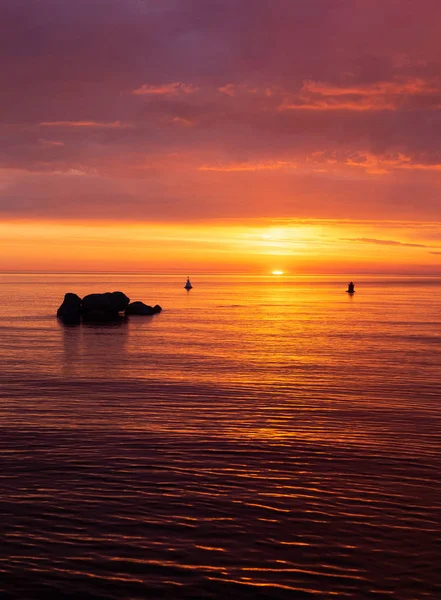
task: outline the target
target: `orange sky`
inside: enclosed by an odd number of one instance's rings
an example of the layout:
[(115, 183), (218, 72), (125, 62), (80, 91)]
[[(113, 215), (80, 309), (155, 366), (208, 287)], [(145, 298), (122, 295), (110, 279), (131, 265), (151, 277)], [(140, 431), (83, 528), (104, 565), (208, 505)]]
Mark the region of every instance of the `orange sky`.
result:
[(99, 0), (64, 2), (24, 0), (0, 5), (1, 68), (4, 75), (0, 103), (0, 270), (140, 270), (190, 273), (213, 271), (264, 273), (278, 268), (294, 273), (400, 272), (441, 274), (441, 150), (441, 65), (439, 37), (440, 0), (390, 0), (380, 3), (363, 0), (215, 0), (107, 1), (105, 9)]
[(264, 274), (278, 269), (290, 274), (325, 273), (389, 273), (428, 274), (436, 272), (441, 254), (438, 224), (427, 223), (393, 222), (374, 223), (350, 221), (344, 222), (312, 220), (262, 220), (254, 220), (175, 224), (92, 223), (72, 222), (11, 222), (0, 225), (0, 253), (6, 270), (30, 271), (140, 271), (158, 273), (179, 273), (236, 272)]

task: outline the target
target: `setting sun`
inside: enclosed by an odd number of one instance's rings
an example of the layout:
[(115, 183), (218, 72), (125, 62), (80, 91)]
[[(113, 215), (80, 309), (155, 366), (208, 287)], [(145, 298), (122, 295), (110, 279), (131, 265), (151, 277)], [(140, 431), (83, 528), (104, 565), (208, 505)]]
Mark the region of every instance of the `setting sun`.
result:
[(284, 273), (283, 271), (279, 270), (276, 270), (272, 271), (272, 274), (275, 275), (283, 275)]

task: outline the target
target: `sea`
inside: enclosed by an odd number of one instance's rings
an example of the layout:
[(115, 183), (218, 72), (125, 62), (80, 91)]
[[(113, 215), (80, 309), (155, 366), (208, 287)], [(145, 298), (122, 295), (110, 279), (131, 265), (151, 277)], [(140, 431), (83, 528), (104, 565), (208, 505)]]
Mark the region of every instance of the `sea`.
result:
[[(102, 274), (0, 274), (0, 599), (4, 600), (268, 599), (344, 598), (413, 600), (441, 598), (441, 278), (354, 276), (356, 294), (347, 295), (347, 277), (232, 276), (192, 275), (193, 290), (184, 290), (186, 275)], [(131, 317), (117, 324), (65, 326), (55, 318), (65, 292), (85, 294), (117, 290), (152, 305), (162, 305), (160, 315)]]

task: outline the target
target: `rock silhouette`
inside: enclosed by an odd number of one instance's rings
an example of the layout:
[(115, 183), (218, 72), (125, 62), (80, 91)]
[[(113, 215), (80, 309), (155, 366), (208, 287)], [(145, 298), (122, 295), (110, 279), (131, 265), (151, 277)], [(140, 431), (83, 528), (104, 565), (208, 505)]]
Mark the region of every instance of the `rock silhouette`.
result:
[(129, 304), (126, 310), (126, 315), (151, 315), (159, 313), (162, 309), (159, 305), (155, 305), (154, 307), (147, 305), (139, 301), (137, 301)]
[(97, 293), (86, 295), (82, 300), (78, 295), (71, 293), (66, 293), (63, 302), (57, 311), (57, 317), (67, 324), (74, 324), (82, 322), (80, 321), (101, 323), (108, 322), (117, 322), (125, 319), (127, 315), (151, 315), (159, 313), (162, 309), (159, 305), (151, 306), (139, 301), (130, 303), (130, 298), (120, 291), (113, 292)]
[(67, 322), (79, 322), (81, 317), (81, 298), (77, 294), (71, 293), (66, 293), (63, 302), (57, 311), (57, 316)]
[(105, 310), (117, 312), (121, 312), (125, 310), (130, 303), (130, 299), (122, 292), (108, 292), (104, 293), (89, 294), (82, 299), (82, 308), (83, 312), (94, 310)]

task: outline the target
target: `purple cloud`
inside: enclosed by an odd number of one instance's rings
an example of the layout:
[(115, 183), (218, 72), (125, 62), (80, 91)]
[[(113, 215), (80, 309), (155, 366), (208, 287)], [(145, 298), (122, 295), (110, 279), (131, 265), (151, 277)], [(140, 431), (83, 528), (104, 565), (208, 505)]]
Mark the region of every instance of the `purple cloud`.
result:
[(182, 219), (203, 216), (300, 216), (364, 218), (441, 218), (439, 198), (441, 183), (441, 91), (438, 24), (441, 17), (441, 4), (436, 0), (391, 0), (380, 7), (366, 0), (272, 0), (161, 0), (109, 0), (105, 6), (97, 0), (21, 2), (4, 1), (0, 3), (0, 61), (3, 76), (0, 100), (0, 171), (3, 175), (0, 215), (72, 218), (78, 215), (112, 217), (121, 212), (121, 203), (131, 207), (134, 218)]

